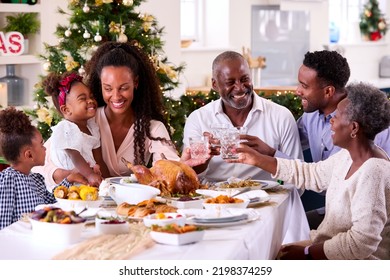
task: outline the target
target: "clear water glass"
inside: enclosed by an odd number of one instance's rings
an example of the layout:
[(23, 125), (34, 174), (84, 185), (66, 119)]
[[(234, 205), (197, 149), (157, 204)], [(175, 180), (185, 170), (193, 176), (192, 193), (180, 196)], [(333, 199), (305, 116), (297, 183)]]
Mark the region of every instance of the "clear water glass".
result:
[(189, 140), (189, 144), (191, 151), (191, 158), (196, 159), (204, 159), (208, 158), (208, 154), (209, 154), (208, 150), (209, 138), (206, 136), (197, 137), (190, 137)]
[(230, 129), (222, 136), (221, 141), (221, 148), (220, 152), (223, 159), (236, 159), (238, 158), (238, 154), (236, 151), (239, 145), (240, 141), (240, 135), (239, 131), (235, 128), (234, 129)]
[(228, 131), (229, 124), (219, 123), (214, 123), (216, 124), (211, 124), (211, 132), (213, 136), (214, 139), (217, 140), (218, 143), (211, 143), (212, 147), (218, 147), (222, 146), (220, 144), (222, 136)]

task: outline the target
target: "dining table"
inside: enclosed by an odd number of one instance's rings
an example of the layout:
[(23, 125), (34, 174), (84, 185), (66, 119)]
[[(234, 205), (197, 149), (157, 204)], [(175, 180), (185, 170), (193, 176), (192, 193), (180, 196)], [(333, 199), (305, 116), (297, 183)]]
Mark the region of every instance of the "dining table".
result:
[[(166, 245), (153, 242), (152, 246), (148, 246), (131, 255), (130, 259), (139, 260), (205, 260), (209, 259), (220, 260), (271, 260), (275, 258), (282, 244), (300, 241), (309, 239), (309, 228), (304, 209), (298, 191), (293, 185), (286, 184), (274, 188), (268, 193), (270, 199), (253, 207), (256, 212), (256, 219), (248, 219), (246, 223), (232, 224), (226, 226), (206, 227), (203, 239), (195, 243), (178, 246)], [(49, 241), (34, 239), (31, 223), (22, 219), (0, 230), (0, 260), (50, 260), (65, 250), (68, 250), (99, 235), (93, 224), (85, 227), (82, 233), (80, 243), (68, 245), (54, 243)]]

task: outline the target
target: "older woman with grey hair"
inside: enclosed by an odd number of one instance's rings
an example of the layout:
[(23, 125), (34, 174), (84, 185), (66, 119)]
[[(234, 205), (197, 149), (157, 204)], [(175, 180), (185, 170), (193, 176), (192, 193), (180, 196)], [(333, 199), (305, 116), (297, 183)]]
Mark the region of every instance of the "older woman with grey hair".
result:
[(390, 165), (389, 156), (373, 142), (376, 134), (389, 127), (390, 123), (390, 102), (384, 93), (371, 85), (363, 83), (354, 83), (347, 87), (347, 97), (338, 104), (336, 115), (331, 120), (331, 126), (333, 143), (341, 147), (340, 151), (326, 160), (315, 163), (305, 163), (298, 160), (290, 160), (271, 157), (258, 153), (243, 142), (237, 150), (240, 154), (239, 160), (229, 160), (229, 162), (239, 162), (254, 165), (271, 173), (273, 177), (292, 183), (299, 188), (304, 188), (319, 192), (326, 190), (326, 213), (323, 221), (317, 229), (310, 232), (310, 240), (282, 246), (278, 256), (281, 259), (390, 259)]

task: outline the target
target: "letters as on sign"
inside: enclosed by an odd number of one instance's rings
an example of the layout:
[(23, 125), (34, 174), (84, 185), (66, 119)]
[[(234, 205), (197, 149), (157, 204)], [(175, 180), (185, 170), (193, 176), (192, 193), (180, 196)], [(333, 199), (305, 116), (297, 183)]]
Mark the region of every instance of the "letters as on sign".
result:
[(15, 56), (22, 55), (24, 51), (24, 38), (23, 36), (20, 32), (12, 31), (7, 33), (0, 32), (0, 56)]

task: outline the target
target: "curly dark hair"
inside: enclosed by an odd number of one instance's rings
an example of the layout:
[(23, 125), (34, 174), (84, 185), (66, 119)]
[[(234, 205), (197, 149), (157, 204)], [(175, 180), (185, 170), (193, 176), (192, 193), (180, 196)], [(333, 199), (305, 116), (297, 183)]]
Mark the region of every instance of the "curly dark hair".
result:
[(87, 83), (96, 98), (99, 107), (106, 105), (103, 98), (101, 82), (100, 76), (103, 68), (108, 66), (121, 67), (126, 66), (133, 72), (134, 78), (138, 77), (138, 87), (134, 91), (134, 98), (131, 105), (134, 111), (136, 120), (134, 126), (134, 156), (135, 160), (134, 164), (146, 164), (145, 159), (145, 138), (147, 137), (152, 140), (159, 141), (174, 146), (171, 140), (159, 137), (152, 137), (150, 133), (150, 120), (156, 120), (162, 122), (169, 132), (169, 129), (163, 114), (163, 96), (155, 69), (147, 54), (138, 47), (130, 43), (110, 42), (102, 43), (85, 66)]
[(324, 84), (333, 85), (337, 91), (344, 91), (346, 85), (349, 79), (350, 75), (350, 68), (346, 59), (342, 55), (335, 51), (321, 50), (322, 51), (307, 52), (304, 57), (303, 64), (307, 67), (313, 69), (317, 72), (317, 76)]
[[(42, 87), (44, 88), (45, 92), (48, 96), (52, 96), (52, 100), (54, 105), (59, 113), (62, 115), (58, 98), (58, 97), (60, 93), (59, 87), (60, 89), (60, 82), (72, 74), (77, 74), (76, 72), (70, 71), (69, 72), (65, 72), (62, 74), (50, 73), (46, 76), (42, 82)], [(72, 86), (78, 82), (77, 79), (70, 84), (69, 92)]]
[(368, 139), (373, 140), (378, 133), (389, 127), (390, 123), (390, 101), (387, 97), (386, 93), (367, 83), (360, 82), (358, 83), (351, 83), (346, 87), (347, 93), (347, 98), (350, 102), (346, 108), (347, 116), (349, 120), (358, 122), (362, 129), (364, 134)]
[(31, 145), (34, 134), (37, 129), (32, 125), (30, 120), (28, 116), (22, 111), (17, 110), (13, 107), (8, 107), (5, 109), (0, 111), (0, 152), (5, 158), (9, 163), (17, 163), (18, 161), (20, 152), (22, 148), (27, 145)]

